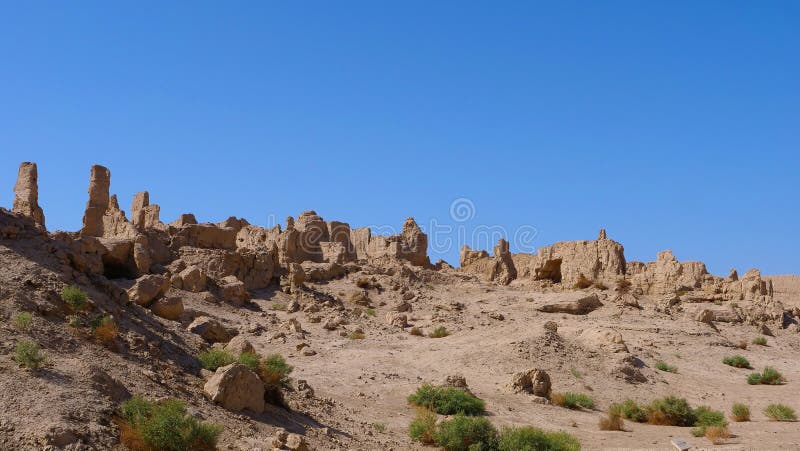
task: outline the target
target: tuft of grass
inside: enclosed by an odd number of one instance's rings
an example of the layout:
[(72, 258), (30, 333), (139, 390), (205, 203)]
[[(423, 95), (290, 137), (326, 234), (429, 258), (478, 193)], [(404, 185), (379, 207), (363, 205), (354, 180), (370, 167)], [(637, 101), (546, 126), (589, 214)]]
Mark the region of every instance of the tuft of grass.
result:
[(765, 367), (761, 373), (751, 373), (747, 378), (747, 383), (751, 385), (756, 385), (760, 384), (767, 385), (779, 385), (786, 381), (782, 374), (772, 367)]
[(711, 426), (706, 428), (704, 436), (712, 442), (713, 444), (718, 445), (724, 444), (726, 440), (730, 438), (731, 434), (727, 427), (723, 426)]
[(253, 372), (258, 373), (260, 367), (262, 363), (260, 358), (257, 354), (248, 352), (240, 354), (237, 362), (245, 366)]
[(562, 432), (547, 432), (537, 428), (529, 427), (521, 427), (517, 428), (503, 428), (499, 434), (497, 451), (536, 451), (540, 450), (555, 451), (579, 451), (581, 446), (579, 441), (569, 434)]
[(685, 427), (694, 425), (696, 420), (695, 414), (685, 399), (672, 396), (662, 398), (653, 400), (646, 408), (648, 420), (650, 424), (658, 425), (681, 426)]
[(592, 286), (592, 281), (587, 278), (586, 277), (583, 273), (579, 273), (578, 278), (574, 285), (575, 290), (576, 289), (584, 289), (588, 288)]
[(71, 310), (77, 312), (85, 310), (88, 306), (88, 295), (76, 285), (71, 285), (62, 289), (61, 296), (62, 300), (69, 306)]
[(481, 415), (485, 413), (485, 405), (484, 401), (461, 389), (450, 387), (441, 387), (428, 384), (424, 384), (408, 397), (408, 402), (414, 405), (422, 407), (443, 415), (451, 415), (459, 413), (467, 415)]
[(348, 336), (348, 338), (355, 340), (360, 340), (365, 339), (366, 336), (364, 332), (360, 330), (358, 330), (351, 332)]
[(258, 372), (257, 373), (267, 387), (274, 390), (278, 390), (282, 388), (286, 388), (289, 384), (289, 374), (293, 371), (293, 367), (286, 363), (285, 359), (280, 354), (271, 354), (264, 358)]
[(744, 357), (740, 355), (735, 355), (723, 358), (723, 363), (730, 366), (738, 368), (750, 368), (750, 364), (748, 360)]
[(694, 424), (695, 428), (692, 432), (693, 436), (700, 437), (705, 436), (709, 427), (727, 427), (728, 424), (726, 420), (723, 412), (714, 410), (707, 406), (700, 406), (694, 410), (695, 420)]
[(386, 431), (387, 427), (385, 423), (373, 423), (372, 426), (374, 430), (380, 433), (384, 433)]
[(624, 426), (622, 410), (621, 405), (614, 403), (609, 406), (606, 417), (601, 418), (599, 421), (599, 429), (609, 431), (622, 431)]
[(192, 416), (187, 414), (184, 404), (180, 400), (170, 399), (157, 403), (151, 402), (137, 396), (123, 403), (120, 408), (120, 416), (126, 427), (123, 436), (123, 442), (133, 449), (142, 449), (138, 446), (130, 446), (131, 443), (145, 445), (146, 449), (172, 451), (208, 451), (216, 449), (217, 439), (222, 430), (221, 426), (208, 423), (200, 422)]
[(595, 402), (590, 396), (580, 393), (571, 392), (557, 393), (559, 392), (551, 394), (551, 402), (555, 405), (575, 410), (583, 408), (592, 409), (595, 407)]
[(647, 414), (646, 410), (637, 403), (630, 399), (626, 399), (620, 406), (621, 412), (624, 418), (637, 422), (647, 422)]
[(37, 370), (43, 366), (45, 362), (45, 358), (40, 349), (38, 343), (32, 340), (20, 340), (17, 344), (15, 350), (15, 360), (21, 365), (33, 371)]
[(767, 346), (767, 338), (763, 336), (759, 336), (759, 337), (754, 338), (752, 342), (754, 344), (762, 346)]
[(572, 367), (570, 368), (570, 372), (576, 379), (580, 380), (584, 377), (583, 376), (576, 368)]
[(676, 366), (670, 365), (663, 361), (657, 361), (655, 366), (658, 370), (667, 372), (676, 373), (677, 373), (678, 370)]
[(219, 368), (233, 363), (237, 360), (234, 355), (228, 351), (221, 349), (211, 349), (202, 352), (197, 356), (203, 368), (211, 371), (215, 371)]
[(409, 435), (413, 441), (419, 442), (425, 445), (431, 445), (435, 444), (436, 423), (437, 419), (436, 415), (432, 412), (424, 408), (420, 408), (409, 426)]
[(446, 451), (488, 451), (497, 449), (498, 431), (488, 419), (480, 417), (473, 417), (460, 414), (458, 414), (451, 419), (443, 421), (439, 424), (435, 433), (434, 438), (437, 445)]
[(736, 346), (740, 349), (745, 350), (748, 348), (748, 343), (745, 341), (740, 341), (738, 345)]
[(764, 413), (767, 417), (774, 421), (796, 421), (796, 415), (795, 411), (791, 408), (785, 405), (781, 404), (770, 404), (765, 408)]
[(270, 309), (274, 311), (286, 311), (288, 307), (287, 304), (283, 303), (276, 302), (272, 304)]
[(21, 331), (26, 332), (30, 331), (32, 325), (33, 317), (31, 313), (27, 312), (22, 312), (16, 315), (15, 315), (13, 319), (15, 327)]
[(445, 327), (441, 326), (433, 330), (429, 335), (430, 338), (441, 338), (445, 337), (449, 335), (449, 333)]
[(376, 310), (373, 308), (369, 308), (366, 310), (366, 314), (370, 316), (376, 316)]
[(731, 414), (731, 418), (736, 422), (745, 422), (750, 421), (750, 410), (748, 406), (744, 404), (740, 403), (736, 403), (732, 405)]
[(424, 336), (424, 334), (422, 331), (422, 330), (415, 326), (410, 329), (409, 334), (415, 336)]
[(103, 344), (107, 344), (113, 342), (117, 336), (118, 332), (118, 328), (113, 316), (103, 316), (93, 321), (91, 325), (93, 335)]

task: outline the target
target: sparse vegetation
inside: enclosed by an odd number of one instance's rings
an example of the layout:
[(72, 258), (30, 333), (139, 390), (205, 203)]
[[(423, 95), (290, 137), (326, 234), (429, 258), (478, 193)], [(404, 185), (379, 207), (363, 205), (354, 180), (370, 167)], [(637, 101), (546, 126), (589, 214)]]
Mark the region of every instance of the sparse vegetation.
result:
[(42, 367), (45, 361), (45, 358), (40, 349), (38, 343), (32, 340), (21, 340), (16, 344), (15, 355), (15, 360), (21, 365), (33, 371), (37, 370)]
[(745, 350), (748, 348), (748, 343), (745, 341), (740, 341), (738, 345), (736, 346), (740, 349)]
[(529, 427), (521, 427), (517, 428), (503, 428), (499, 435), (497, 451), (537, 451), (541, 450), (552, 451), (576, 451), (580, 450), (580, 442), (569, 434), (562, 432), (547, 432), (537, 428)]
[(437, 419), (436, 415), (432, 412), (423, 408), (419, 408), (415, 417), (412, 421), (409, 427), (409, 435), (413, 440), (426, 445), (431, 445), (435, 444), (436, 423)]
[(430, 338), (441, 338), (445, 337), (449, 335), (449, 333), (445, 327), (441, 326), (435, 328), (429, 335)]
[(727, 427), (723, 426), (711, 426), (706, 428), (704, 436), (712, 442), (713, 444), (718, 445), (724, 444), (726, 440), (731, 437), (731, 434)]
[(570, 368), (570, 372), (576, 379), (581, 380), (583, 376), (582, 375), (576, 368), (572, 367)]
[(551, 402), (555, 405), (575, 410), (583, 408), (592, 409), (595, 407), (595, 402), (590, 396), (580, 393), (571, 392), (557, 393), (559, 392), (551, 394)]
[(646, 408), (648, 423), (656, 425), (683, 426), (694, 426), (696, 419), (695, 414), (685, 399), (672, 396), (653, 400)]
[(574, 288), (579, 289), (584, 289), (588, 288), (592, 286), (592, 281), (587, 278), (586, 277), (582, 272), (578, 276), (577, 280), (574, 285)]
[(620, 406), (621, 414), (627, 419), (637, 422), (647, 422), (647, 414), (646, 410), (633, 400), (629, 399), (623, 402)]
[(467, 415), (482, 415), (485, 411), (485, 405), (484, 401), (461, 389), (452, 387), (441, 387), (428, 384), (424, 384), (418, 388), (416, 392), (408, 397), (408, 402), (415, 405), (426, 408), (440, 414), (449, 415), (460, 413)]
[(15, 315), (13, 319), (15, 327), (21, 331), (26, 332), (30, 331), (32, 324), (33, 318), (31, 313), (27, 312), (22, 312), (16, 315)]
[(622, 431), (624, 426), (623, 416), (621, 405), (613, 403), (609, 406), (606, 417), (601, 418), (599, 421), (599, 430), (616, 431)]
[(767, 346), (767, 338), (763, 336), (759, 336), (759, 337), (754, 338), (752, 342), (757, 345), (763, 346)]
[(366, 314), (370, 316), (376, 316), (376, 310), (373, 308), (369, 308), (366, 310)]
[(245, 352), (247, 353), (241, 353), (237, 361), (238, 363), (243, 365), (249, 368), (249, 369), (257, 374), (262, 363), (260, 358), (257, 354), (253, 353)]
[(366, 335), (365, 334), (362, 330), (355, 330), (348, 335), (348, 338), (355, 340), (358, 340), (365, 339)]
[(226, 350), (218, 349), (209, 349), (209, 350), (201, 352), (198, 357), (202, 367), (208, 370), (213, 371), (221, 367), (234, 363), (236, 360), (235, 356)]
[(626, 279), (622, 278), (623, 279), (617, 279), (616, 284), (616, 290), (621, 293), (627, 293), (630, 289), (632, 285), (632, 282)]
[(71, 285), (62, 289), (61, 296), (62, 300), (67, 304), (72, 311), (77, 312), (85, 310), (88, 306), (88, 295), (76, 285)]
[(268, 389), (278, 390), (287, 387), (289, 383), (289, 376), (293, 369), (291, 365), (287, 364), (284, 358), (278, 354), (271, 354), (264, 358), (258, 372), (258, 374)]
[(770, 404), (765, 408), (764, 413), (767, 417), (774, 421), (796, 421), (796, 414), (794, 409), (782, 404)]
[(410, 329), (409, 334), (415, 336), (424, 336), (424, 334), (421, 329), (415, 326)]
[(385, 423), (373, 423), (372, 426), (374, 430), (380, 433), (384, 433), (386, 431), (387, 427)]
[(736, 355), (723, 358), (723, 363), (730, 366), (738, 368), (750, 368), (750, 364), (748, 360), (744, 357), (740, 355)]
[(714, 410), (707, 406), (701, 406), (694, 409), (695, 420), (694, 424), (695, 428), (692, 432), (693, 435), (697, 437), (705, 436), (709, 427), (719, 427), (723, 428), (727, 427), (727, 421), (725, 420), (725, 416), (723, 412)]
[(731, 414), (731, 418), (736, 422), (745, 422), (750, 421), (750, 410), (748, 406), (744, 404), (740, 403), (736, 403), (732, 405)]
[(488, 419), (480, 417), (473, 417), (460, 414), (458, 414), (451, 419), (443, 421), (439, 424), (434, 435), (434, 438), (437, 445), (446, 451), (488, 451), (497, 449), (498, 433), (496, 429)]
[(751, 385), (756, 385), (760, 384), (765, 385), (779, 385), (786, 381), (783, 375), (775, 369), (771, 367), (765, 367), (761, 373), (751, 373), (747, 378), (747, 383)]
[(272, 304), (270, 309), (274, 311), (286, 311), (288, 307), (287, 308), (287, 304), (278, 302), (276, 302)]
[(92, 322), (91, 327), (93, 335), (102, 343), (107, 344), (114, 341), (118, 333), (118, 328), (113, 316), (108, 315), (97, 318)]
[(657, 361), (655, 365), (657, 369), (661, 371), (673, 373), (677, 373), (678, 369), (676, 366), (670, 365), (663, 361)]
[(135, 397), (121, 404), (120, 413), (121, 419), (125, 427), (121, 427), (121, 441), (131, 449), (145, 449), (162, 451), (186, 451), (190, 450), (207, 451), (216, 449), (217, 439), (222, 430), (221, 426), (208, 423), (200, 422), (192, 416), (188, 415), (182, 401), (172, 399), (157, 403), (150, 402), (140, 397)]

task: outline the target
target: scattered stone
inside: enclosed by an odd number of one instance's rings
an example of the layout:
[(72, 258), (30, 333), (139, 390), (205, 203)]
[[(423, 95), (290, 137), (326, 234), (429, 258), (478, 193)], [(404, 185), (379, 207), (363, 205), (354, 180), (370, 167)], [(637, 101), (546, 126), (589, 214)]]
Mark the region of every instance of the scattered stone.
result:
[(228, 342), (235, 335), (216, 320), (212, 318), (203, 316), (197, 318), (188, 326), (187, 330), (200, 336), (210, 342)]
[(181, 298), (177, 297), (165, 297), (167, 298), (162, 298), (154, 302), (150, 307), (151, 311), (156, 315), (165, 319), (172, 320), (178, 320), (185, 310)]
[(144, 275), (137, 279), (133, 286), (127, 290), (129, 299), (139, 305), (148, 306), (154, 301), (164, 295), (170, 287), (170, 280), (162, 275)]
[(408, 326), (407, 315), (403, 313), (390, 312), (386, 314), (386, 319), (387, 323), (394, 327), (404, 328)]
[(253, 346), (245, 337), (241, 335), (237, 335), (230, 340), (225, 346), (224, 349), (230, 352), (235, 355), (245, 354), (246, 353), (255, 354), (256, 352)]

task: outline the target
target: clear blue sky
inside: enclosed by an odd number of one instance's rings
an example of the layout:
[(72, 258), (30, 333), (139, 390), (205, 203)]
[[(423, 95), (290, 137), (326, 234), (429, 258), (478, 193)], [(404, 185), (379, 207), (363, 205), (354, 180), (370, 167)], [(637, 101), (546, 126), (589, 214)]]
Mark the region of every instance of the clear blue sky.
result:
[[(759, 266), (766, 273), (800, 273), (800, 25), (800, 1), (706, 1), (508, 2), (170, 2), (3, 2), (0, 18), (0, 205), (10, 208), (18, 162), (28, 159), (39, 163), (41, 200), (50, 229), (79, 229), (91, 163), (105, 164), (112, 170), (112, 188), (127, 211), (134, 192), (147, 189), (167, 222), (183, 212), (194, 212), (200, 221), (217, 221), (234, 214), (260, 225), (308, 209), (354, 225), (401, 225), (405, 217), (467, 227), (500, 225), (512, 231), (525, 224), (537, 228), (535, 246), (570, 239), (593, 239), (601, 226), (625, 246), (628, 260), (653, 260), (656, 252), (670, 247), (681, 260), (704, 260), (713, 274)], [(475, 204), (475, 217), (459, 225), (450, 220), (450, 203), (461, 196)], [(457, 247), (432, 255), (457, 263)]]

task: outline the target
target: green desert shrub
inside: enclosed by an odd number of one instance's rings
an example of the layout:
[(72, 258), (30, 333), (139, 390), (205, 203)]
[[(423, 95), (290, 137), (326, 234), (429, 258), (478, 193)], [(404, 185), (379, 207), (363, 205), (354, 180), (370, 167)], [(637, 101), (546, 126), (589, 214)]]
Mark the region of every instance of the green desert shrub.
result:
[(663, 361), (658, 361), (655, 366), (658, 370), (667, 372), (676, 373), (677, 373), (678, 370), (676, 366), (670, 365)]
[(740, 403), (736, 403), (732, 405), (731, 414), (731, 418), (736, 422), (743, 422), (750, 421), (750, 410), (748, 406), (744, 404)]
[(750, 364), (748, 360), (744, 357), (740, 355), (736, 355), (723, 358), (723, 363), (730, 366), (738, 368), (750, 368)]
[(672, 396), (666, 397), (654, 400), (647, 406), (647, 415), (649, 423), (657, 425), (684, 426), (693, 426), (696, 420), (694, 412), (685, 399)]
[(38, 343), (32, 340), (21, 340), (16, 344), (15, 355), (15, 359), (18, 363), (31, 370), (37, 370), (42, 367), (45, 361), (45, 358), (40, 349)]
[(537, 428), (529, 427), (521, 427), (517, 428), (503, 428), (499, 434), (497, 451), (538, 451), (542, 450), (553, 451), (576, 451), (580, 450), (580, 442), (569, 434), (562, 432), (547, 432)]
[(445, 337), (449, 335), (449, 333), (445, 327), (442, 326), (435, 328), (429, 335), (430, 338), (441, 338)]
[(723, 412), (714, 410), (707, 406), (701, 406), (694, 409), (694, 414), (696, 418), (694, 423), (695, 429), (692, 430), (692, 434), (697, 437), (705, 436), (708, 428), (712, 426), (726, 428), (728, 424), (726, 420)]
[(26, 332), (30, 330), (32, 325), (33, 318), (31, 313), (27, 312), (21, 312), (14, 317), (13, 321), (16, 328), (22, 331)]
[(607, 415), (599, 420), (599, 430), (616, 431), (622, 431), (624, 426), (621, 404), (612, 403), (608, 408)]
[(481, 417), (473, 417), (460, 414), (458, 414), (451, 419), (443, 421), (439, 424), (434, 435), (435, 443), (445, 451), (493, 451), (497, 449), (497, 445), (498, 433), (496, 429), (488, 419)]
[(620, 409), (623, 417), (629, 420), (637, 422), (647, 422), (647, 414), (646, 410), (637, 403), (631, 399), (627, 399), (620, 405)]
[(134, 397), (120, 405), (120, 415), (125, 427), (121, 428), (123, 444), (143, 444), (147, 449), (169, 451), (182, 451), (195, 450), (202, 451), (215, 449), (218, 436), (222, 430), (221, 426), (200, 422), (192, 416), (188, 415), (182, 401), (172, 399), (157, 403), (150, 402), (140, 397)]
[(208, 370), (213, 371), (221, 367), (234, 363), (236, 359), (234, 355), (228, 351), (220, 349), (210, 349), (199, 353), (198, 359), (203, 367)]
[(88, 305), (88, 295), (76, 285), (71, 285), (62, 289), (61, 296), (63, 301), (74, 311), (83, 311)]
[(238, 363), (243, 365), (247, 367), (252, 371), (257, 373), (261, 365), (261, 359), (256, 353), (242, 353), (237, 360)]
[(767, 338), (763, 336), (760, 336), (753, 339), (753, 344), (759, 345), (762, 346), (766, 346), (767, 344)]
[(562, 393), (553, 393), (551, 396), (551, 402), (555, 405), (571, 409), (581, 409), (579, 408), (593, 409), (595, 405), (594, 400), (589, 396), (581, 393), (567, 392)]
[(781, 404), (770, 404), (765, 408), (764, 412), (767, 417), (774, 421), (796, 421), (796, 416), (795, 411), (791, 408), (785, 405)]
[(761, 373), (751, 373), (747, 378), (747, 383), (751, 385), (756, 385), (760, 384), (767, 385), (781, 385), (785, 380), (784, 376), (774, 368), (770, 367), (765, 367)]
[(287, 364), (284, 358), (278, 354), (272, 354), (267, 356), (263, 359), (258, 373), (262, 380), (268, 388), (277, 389), (284, 388), (289, 385), (289, 376), (293, 369), (291, 365)]
[(451, 415), (459, 413), (466, 415), (482, 415), (485, 411), (485, 405), (484, 401), (461, 389), (452, 387), (441, 387), (428, 384), (422, 384), (417, 391), (408, 397), (408, 402), (415, 405), (426, 408), (440, 414), (447, 415)]

